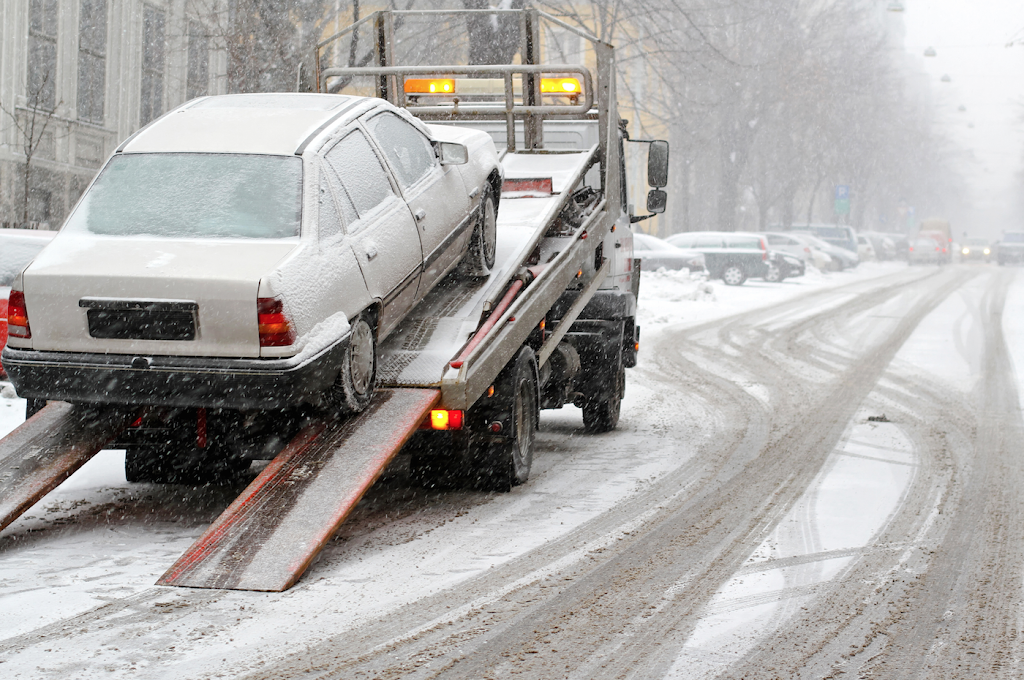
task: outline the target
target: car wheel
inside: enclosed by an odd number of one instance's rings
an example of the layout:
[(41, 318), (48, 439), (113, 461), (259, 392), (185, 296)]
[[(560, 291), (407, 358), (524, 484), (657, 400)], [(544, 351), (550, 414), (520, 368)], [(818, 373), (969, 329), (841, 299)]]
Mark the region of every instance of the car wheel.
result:
[(467, 277), (483, 277), (489, 274), (495, 263), (496, 245), (496, 211), (494, 198), (491, 191), (487, 190), (482, 201), (480, 216), (474, 229), (466, 255), (460, 265), (460, 274)]
[(723, 270), (722, 279), (725, 284), (731, 286), (738, 286), (743, 284), (747, 277), (746, 273), (743, 268), (737, 265), (730, 265)]
[(374, 320), (371, 314), (363, 312), (352, 322), (349, 340), (345, 350), (340, 372), (333, 389), (335, 404), (345, 412), (354, 413), (362, 412), (370, 402), (375, 388), (377, 362), (376, 349), (376, 333)]
[(482, 456), (477, 465), (478, 476), (477, 485), (484, 490), (508, 492), (514, 486), (522, 484), (528, 480), (532, 462), (533, 449), (539, 412), (537, 399), (538, 389), (536, 358), (532, 350), (528, 346), (520, 351), (505, 378), (507, 382), (508, 412), (511, 432), (505, 436), (479, 445), (476, 454)]
[(782, 281), (784, 277), (782, 276), (781, 271), (779, 267), (773, 264), (769, 264), (767, 273), (764, 275), (764, 280), (768, 282), (778, 282)]

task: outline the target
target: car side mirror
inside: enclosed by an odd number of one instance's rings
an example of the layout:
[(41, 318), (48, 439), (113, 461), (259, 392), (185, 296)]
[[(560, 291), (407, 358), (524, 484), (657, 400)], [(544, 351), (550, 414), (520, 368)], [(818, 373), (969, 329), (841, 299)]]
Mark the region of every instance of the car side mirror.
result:
[(660, 189), (668, 185), (669, 157), (669, 142), (662, 140), (654, 140), (649, 144), (647, 177), (649, 186)]
[(665, 212), (667, 204), (667, 193), (660, 189), (653, 189), (648, 193), (647, 200), (647, 209), (649, 213), (656, 214), (660, 214)]
[(442, 166), (453, 165), (460, 165), (468, 163), (469, 157), (468, 150), (466, 146), (462, 144), (450, 142), (437, 142), (436, 145), (439, 161)]

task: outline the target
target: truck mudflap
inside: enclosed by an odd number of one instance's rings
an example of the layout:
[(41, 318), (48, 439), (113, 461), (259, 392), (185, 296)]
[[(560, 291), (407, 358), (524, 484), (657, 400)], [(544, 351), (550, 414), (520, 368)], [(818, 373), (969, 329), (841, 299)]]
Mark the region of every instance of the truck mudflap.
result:
[(336, 421), (319, 420), (307, 425), (159, 580), (157, 585), (265, 591), (284, 591), (295, 583), (441, 397), (438, 389), (381, 389), (368, 408), (359, 415)]
[(53, 401), (0, 441), (0, 530), (6, 527), (108, 445), (129, 425), (134, 410), (126, 408), (100, 408)]

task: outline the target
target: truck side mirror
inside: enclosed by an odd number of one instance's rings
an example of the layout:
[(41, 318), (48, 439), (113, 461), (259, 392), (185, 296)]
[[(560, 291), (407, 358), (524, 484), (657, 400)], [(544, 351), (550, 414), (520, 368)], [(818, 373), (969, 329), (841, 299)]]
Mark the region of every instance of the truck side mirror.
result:
[(467, 147), (459, 143), (447, 142), (435, 142), (438, 158), (442, 166), (451, 165), (460, 165), (468, 163), (469, 157)]
[(667, 204), (667, 193), (660, 189), (653, 189), (648, 193), (647, 200), (647, 209), (649, 213), (656, 214), (660, 214), (665, 212)]
[(659, 189), (668, 185), (669, 155), (669, 142), (662, 140), (655, 140), (650, 143), (649, 147), (647, 176), (649, 186)]

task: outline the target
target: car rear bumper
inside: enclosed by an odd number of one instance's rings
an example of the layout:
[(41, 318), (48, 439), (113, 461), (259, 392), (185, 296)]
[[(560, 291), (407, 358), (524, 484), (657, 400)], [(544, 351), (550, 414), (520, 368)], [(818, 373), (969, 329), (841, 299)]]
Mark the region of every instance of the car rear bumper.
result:
[(143, 356), (58, 352), (5, 348), (1, 359), (20, 397), (74, 402), (244, 409), (275, 409), (319, 400), (319, 396), (336, 380), (348, 339), (348, 335), (315, 355), (280, 359), (235, 359), (171, 356)]

